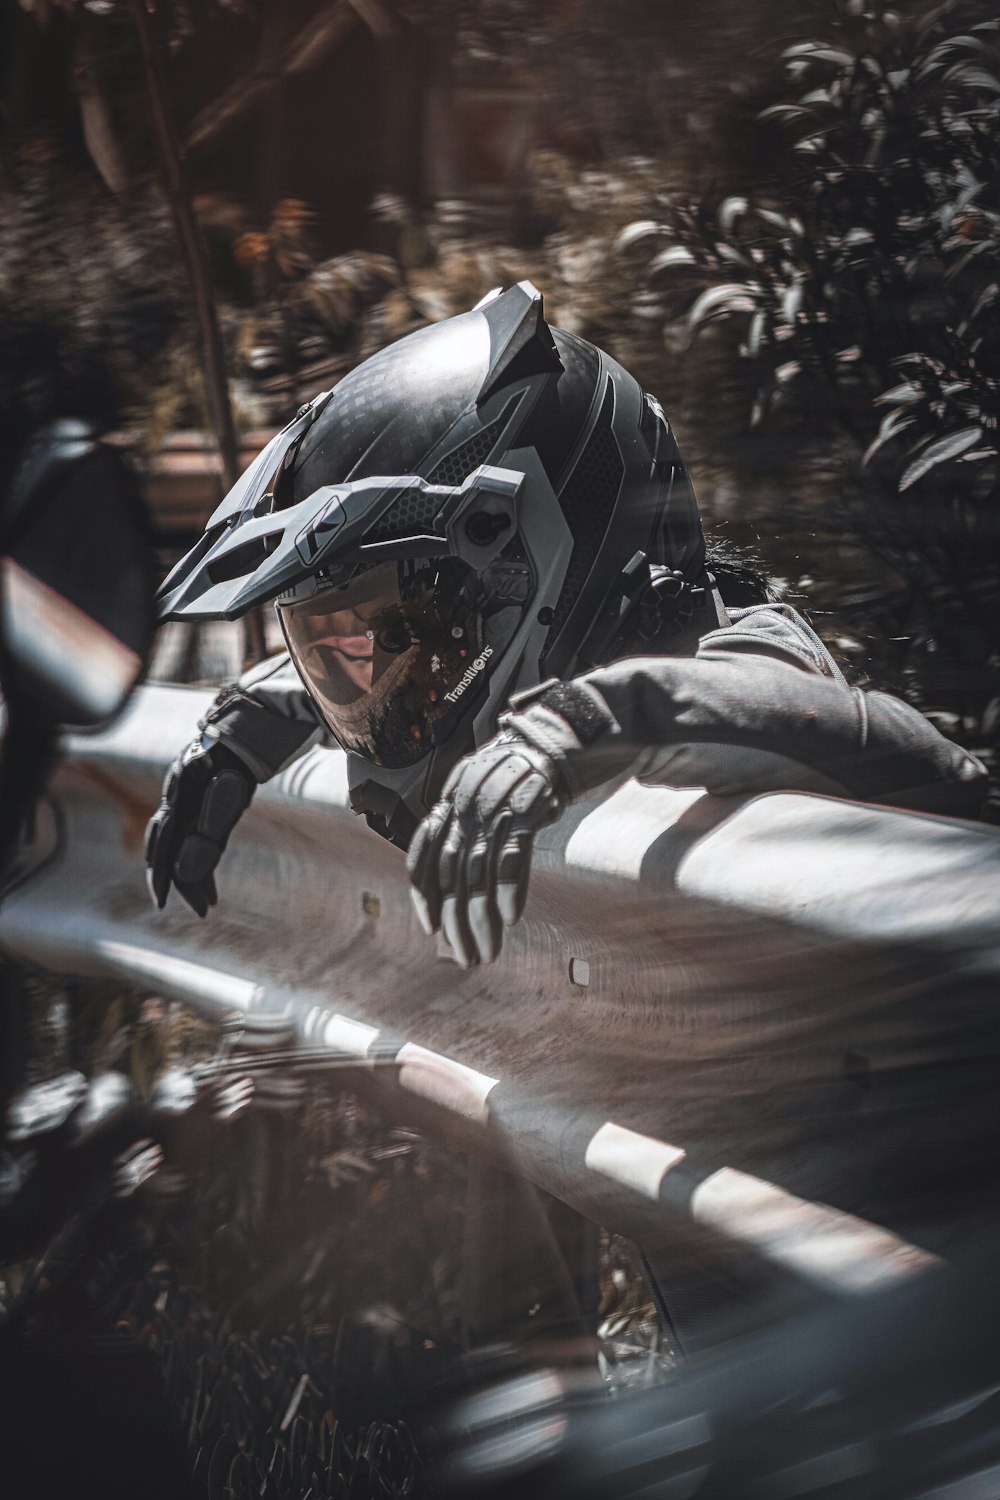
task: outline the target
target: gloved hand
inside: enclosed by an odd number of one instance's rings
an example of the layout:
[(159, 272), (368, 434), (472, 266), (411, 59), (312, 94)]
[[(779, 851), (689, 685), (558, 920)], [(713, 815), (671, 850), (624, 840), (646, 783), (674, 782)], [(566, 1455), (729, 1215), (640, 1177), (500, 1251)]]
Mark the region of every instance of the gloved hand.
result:
[(419, 920), (429, 935), (441, 926), (459, 964), (464, 968), (493, 960), (500, 951), (503, 927), (513, 925), (523, 914), (535, 833), (555, 821), (581, 788), (573, 764), (591, 742), (615, 725), (608, 711), (584, 686), (551, 681), (513, 700), (515, 711), (501, 717), (498, 736), (457, 764), (440, 799), (418, 828), (408, 851), (407, 866), (413, 886), (411, 894)]
[(214, 872), (235, 826), (251, 800), (258, 783), (241, 759), (225, 745), (206, 736), (199, 736), (172, 765), (164, 783), (162, 803), (148, 824), (145, 848), (147, 882), (154, 904), (163, 909), (172, 885), (197, 915), (204, 917), (217, 900)]
[[(302, 689), (285, 656), (262, 664), (243, 679), (243, 685), (233, 692), (225, 688), (198, 726), (202, 733), (170, 768), (164, 784), (162, 804), (148, 825), (145, 852), (148, 886), (156, 906), (163, 909), (172, 883), (189, 906), (202, 918), (217, 900), (214, 872), (236, 823), (249, 804), (257, 786), (269, 780), (317, 738), (317, 720), (313, 712), (291, 716), (279, 706), (288, 698), (287, 680), (276, 695), (274, 686), (291, 675), (299, 691), (292, 695), (292, 710), (301, 707)], [(271, 695), (258, 696), (264, 687)]]

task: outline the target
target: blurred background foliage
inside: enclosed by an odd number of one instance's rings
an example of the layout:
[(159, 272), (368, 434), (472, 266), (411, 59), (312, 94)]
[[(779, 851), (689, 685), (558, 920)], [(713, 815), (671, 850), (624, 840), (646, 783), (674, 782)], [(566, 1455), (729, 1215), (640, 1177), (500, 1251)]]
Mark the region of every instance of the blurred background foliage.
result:
[[(556, 0), (162, 0), (149, 11), (224, 342), (237, 427), (268, 427), (388, 340), (475, 303), (490, 287), (530, 276), (544, 292), (550, 320), (607, 347), (661, 398), (681, 437), (710, 527), (723, 542), (752, 545), (793, 603), (805, 608), (857, 676), (902, 691), (963, 742), (991, 754), (1000, 733), (1000, 374), (995, 312), (1000, 294), (1000, 26), (992, 0), (826, 0), (680, 5)], [(3, 0), (0, 262), (5, 412), (64, 406), (82, 386), (106, 423), (133, 430), (148, 453), (179, 428), (209, 426), (191, 289), (173, 234), (162, 152), (151, 126), (133, 0)]]

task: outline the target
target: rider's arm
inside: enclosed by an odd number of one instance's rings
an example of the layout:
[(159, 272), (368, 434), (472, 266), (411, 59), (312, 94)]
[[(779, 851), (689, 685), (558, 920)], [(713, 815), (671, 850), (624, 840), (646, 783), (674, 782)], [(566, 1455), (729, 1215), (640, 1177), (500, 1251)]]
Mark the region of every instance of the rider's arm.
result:
[(243, 675), (234, 689), (223, 694), (198, 725), (208, 738), (218, 740), (242, 760), (259, 784), (267, 781), (291, 761), (325, 738), (325, 730), (290, 658), (284, 653), (260, 663)]
[(533, 835), (560, 815), (566, 805), (600, 786), (636, 776), (644, 782), (706, 788), (717, 796), (779, 790), (805, 790), (975, 817), (987, 789), (982, 763), (939, 735), (919, 713), (892, 697), (850, 688), (815, 634), (792, 610), (759, 608), (742, 614), (702, 639), (694, 657), (629, 657), (568, 682), (550, 681), (515, 698), (497, 736), (458, 764), (437, 804), (415, 833), (407, 856), (417, 912), (429, 932), (441, 925), (460, 964), (493, 960), (500, 948), (503, 927), (517, 920), (525, 903)]
[(577, 682), (608, 715), (605, 728), (570, 758), (569, 778), (576, 794), (603, 782), (604, 760), (612, 778), (634, 775), (645, 783), (704, 787), (719, 795), (782, 789), (810, 790), (921, 809), (975, 817), (986, 791), (986, 770), (976, 758), (942, 737), (919, 712), (892, 696), (851, 688), (813, 630), (788, 606), (770, 606), (734, 613), (732, 623), (703, 637), (694, 658), (628, 658), (589, 673)]

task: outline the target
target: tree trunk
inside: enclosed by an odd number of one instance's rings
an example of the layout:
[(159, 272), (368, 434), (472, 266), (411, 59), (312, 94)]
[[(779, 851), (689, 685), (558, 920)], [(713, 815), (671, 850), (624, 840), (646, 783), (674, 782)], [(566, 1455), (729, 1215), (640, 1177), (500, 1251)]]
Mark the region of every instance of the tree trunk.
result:
[(73, 77), (79, 103), (84, 139), (89, 153), (107, 187), (117, 196), (129, 188), (129, 174), (124, 155), (114, 127), (110, 102), (100, 68), (100, 59), (94, 43), (92, 17), (83, 13), (73, 61)]
[[(147, 0), (130, 0), (140, 44), (150, 106), (152, 125), (162, 177), (193, 294), (201, 345), (208, 407), (222, 463), (226, 491), (234, 485), (240, 473), (239, 453), (229, 396), (224, 350), (214, 297), (207, 252), (195, 214), (173, 115), (167, 82), (153, 32)], [(253, 610), (244, 619), (243, 643), (247, 665), (262, 659), (266, 649), (261, 611)]]
[(173, 117), (167, 83), (153, 32), (147, 0), (130, 0), (141, 50), (153, 130), (163, 183), (172, 213), (193, 296), (202, 350), (208, 406), (221, 458), (227, 490), (239, 476), (239, 458), (226, 375), (224, 352), (212, 287), (207, 253), (195, 215)]

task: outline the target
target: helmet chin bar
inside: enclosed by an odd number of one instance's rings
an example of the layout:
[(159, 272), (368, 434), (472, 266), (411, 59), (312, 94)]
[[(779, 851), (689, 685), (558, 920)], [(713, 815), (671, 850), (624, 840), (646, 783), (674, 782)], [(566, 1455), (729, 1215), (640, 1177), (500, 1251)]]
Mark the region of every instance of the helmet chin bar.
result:
[[(411, 807), (412, 789), (405, 786), (395, 787), (385, 784), (389, 777), (416, 781), (419, 786), (420, 767), (411, 767), (402, 772), (388, 772), (381, 768), (376, 768), (355, 752), (347, 752), (349, 798), (352, 811), (363, 816), (371, 829), (399, 848), (406, 850), (420, 820)], [(374, 773), (377, 769), (383, 780), (376, 779)]]
[(505, 461), (524, 478), (519, 500), (519, 538), (533, 573), (536, 587), (519, 626), (506, 647), (468, 690), (470, 712), (461, 716), (449, 735), (413, 766), (396, 769), (376, 766), (355, 752), (348, 753), (348, 776), (352, 809), (365, 816), (370, 828), (405, 849), (418, 823), (439, 795), (451, 769), (458, 759), (494, 735), (497, 718), (513, 692), (534, 686), (540, 679), (540, 660), (552, 614), (561, 593), (574, 541), (551, 484), (534, 448), (510, 451)]

